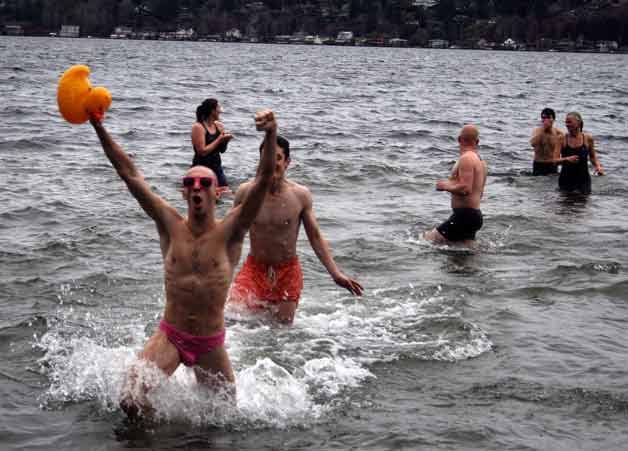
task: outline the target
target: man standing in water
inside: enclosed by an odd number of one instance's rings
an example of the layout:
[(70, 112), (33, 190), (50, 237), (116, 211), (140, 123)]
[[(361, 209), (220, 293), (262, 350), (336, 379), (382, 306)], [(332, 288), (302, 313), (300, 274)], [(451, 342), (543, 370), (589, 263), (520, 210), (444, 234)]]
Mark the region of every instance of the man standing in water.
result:
[[(215, 219), (217, 177), (209, 168), (201, 166), (191, 167), (182, 179), (182, 194), (188, 206), (187, 218), (181, 215), (163, 199), (154, 193), (131, 159), (113, 140), (97, 117), (90, 119), (106, 155), (141, 207), (154, 221), (157, 227), (164, 267), (166, 306), (158, 330), (149, 338), (139, 356), (141, 360), (150, 363), (170, 377), (181, 363), (193, 367), (199, 383), (216, 388), (216, 382), (234, 383), (234, 375), (225, 347), (224, 308), (229, 287), (240, 256), (244, 237), (259, 211), (272, 180), (277, 132), (277, 126), (272, 111), (266, 110), (256, 114), (255, 120), (257, 129), (265, 132), (257, 177), (249, 184), (248, 195), (221, 220)], [(145, 393), (152, 388), (149, 383), (141, 382), (138, 368), (133, 368), (129, 373), (120, 406), (130, 417), (153, 412)]]
[[(302, 222), (314, 252), (330, 274), (336, 284), (359, 296), (363, 290), (362, 286), (356, 281), (342, 273), (334, 261), (330, 249), (319, 228), (313, 209), (312, 195), (307, 188), (287, 179), (285, 175), (290, 161), (290, 144), (284, 137), (276, 136), (276, 161), (270, 190), (265, 196), (262, 208), (250, 230), (250, 253), (241, 270), (236, 277), (229, 295), (229, 301), (246, 307), (253, 310), (268, 310), (281, 322), (292, 323), (303, 286), (302, 272), (296, 251), (298, 234)], [(255, 181), (250, 181), (241, 185), (236, 194), (234, 204), (239, 205), (249, 197)], [(262, 145), (268, 145), (266, 140)]]
[(439, 180), (436, 184), (437, 191), (447, 191), (451, 193), (451, 205), (454, 213), (439, 226), (425, 234), (426, 239), (439, 243), (452, 243), (471, 244), (475, 238), (475, 234), (483, 226), (483, 218), (480, 209), (480, 204), (488, 172), (486, 164), (480, 157), (477, 150), (479, 142), (479, 131), (474, 125), (464, 125), (458, 137), (460, 152), (460, 158), (456, 163), (448, 180)]
[(564, 133), (554, 127), (554, 123), (556, 115), (553, 109), (549, 108), (544, 108), (541, 113), (542, 126), (535, 129), (532, 136), (530, 143), (534, 150), (533, 175), (546, 175), (558, 173), (558, 165), (556, 161), (560, 158), (560, 152), (564, 137)]

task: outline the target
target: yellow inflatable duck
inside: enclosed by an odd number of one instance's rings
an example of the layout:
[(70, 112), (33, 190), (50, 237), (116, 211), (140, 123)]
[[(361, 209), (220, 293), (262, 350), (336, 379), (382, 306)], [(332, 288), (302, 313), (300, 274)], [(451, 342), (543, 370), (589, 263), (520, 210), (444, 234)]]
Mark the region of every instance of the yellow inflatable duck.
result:
[(89, 119), (90, 113), (102, 118), (108, 109), (112, 100), (111, 95), (108, 90), (102, 87), (92, 88), (88, 78), (91, 69), (84, 65), (75, 65), (65, 71), (59, 81), (57, 93), (57, 99), (60, 112), (64, 119), (73, 124), (81, 124)]

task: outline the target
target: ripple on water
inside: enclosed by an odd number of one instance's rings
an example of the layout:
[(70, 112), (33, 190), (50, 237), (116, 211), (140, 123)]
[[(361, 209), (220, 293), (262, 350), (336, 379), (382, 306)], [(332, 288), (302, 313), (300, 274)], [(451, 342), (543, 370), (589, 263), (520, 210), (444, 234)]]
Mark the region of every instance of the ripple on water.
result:
[[(71, 126), (57, 116), (53, 89), (62, 71), (76, 61), (88, 61), (96, 84), (106, 86), (115, 97), (105, 123), (114, 138), (127, 150), (156, 191), (183, 213), (186, 208), (173, 181), (191, 162), (189, 131), (201, 99), (216, 96), (225, 107), (222, 122), (237, 135), (222, 158), (233, 187), (254, 176), (262, 137), (251, 120), (257, 108), (272, 107), (294, 150), (287, 175), (310, 187), (319, 224), (339, 266), (366, 286), (362, 299), (350, 298), (334, 284), (302, 234), (298, 243), (306, 284), (294, 326), (286, 328), (228, 311), (228, 346), (243, 397), (235, 410), (214, 402), (194, 385), (192, 375), (184, 367), (162, 386), (160, 412), (165, 421), (226, 426), (227, 440), (242, 440), (232, 430), (268, 429), (283, 447), (287, 436), (275, 430), (295, 427), (309, 448), (324, 448), (331, 440), (338, 449), (411, 447), (427, 438), (424, 448), (469, 449), (547, 448), (551, 442), (529, 442), (526, 438), (564, 434), (564, 418), (585, 410), (583, 430), (569, 431), (577, 446), (595, 449), (623, 440), (624, 399), (611, 389), (625, 374), (623, 349), (627, 292), (624, 211), (628, 177), (621, 157), (627, 139), (623, 119), (627, 117), (625, 56), (586, 55), (592, 64), (582, 64), (582, 53), (488, 52), (232, 44), (1, 37), (3, 50), (0, 165), (5, 171), (0, 179), (1, 317), (7, 326), (2, 357), (11, 380), (32, 378), (43, 390), (42, 405), (65, 412), (36, 416), (26, 440), (59, 435), (58, 418), (90, 428), (96, 437), (109, 437), (123, 376), (147, 337), (153, 332), (164, 307), (162, 263), (156, 230), (114, 173), (89, 125)], [(547, 98), (563, 120), (565, 111), (582, 110), (608, 176), (593, 179), (593, 194), (585, 200), (565, 200), (556, 193), (556, 177), (531, 177), (529, 135)], [(486, 221), (475, 248), (461, 251), (432, 245), (416, 237), (449, 216), (450, 196), (433, 191), (435, 181), (447, 177), (458, 154), (457, 133), (469, 121), (480, 128), (480, 153), (491, 168), (482, 206)], [(406, 421), (420, 416), (423, 406), (412, 394), (412, 415), (394, 408), (382, 416), (369, 416), (386, 395), (397, 400), (405, 390), (394, 377), (415, 360), (420, 367), (439, 367), (435, 389), (457, 394), (475, 380), (498, 380), (496, 387), (480, 383), (477, 393), (462, 391), (463, 409), (453, 401), (433, 416), (435, 423)], [(14, 392), (11, 402), (29, 406), (39, 391)], [(78, 425), (61, 437), (68, 442), (84, 444)], [(390, 392), (369, 394), (375, 374)], [(520, 420), (502, 428), (491, 424), (500, 417)], [(46, 322), (12, 328), (24, 319), (40, 317)], [(96, 410), (86, 417), (72, 416), (86, 405)], [(518, 380), (503, 382), (503, 372), (517, 371)], [(20, 429), (16, 418), (6, 415), (8, 428)], [(41, 358), (39, 372), (32, 376), (32, 362)], [(359, 442), (373, 431), (379, 436), (371, 442)], [(492, 414), (482, 407), (495, 403), (500, 409)], [(523, 417), (521, 405), (532, 407), (530, 417)], [(222, 216), (230, 203), (217, 207)]]
[(620, 416), (625, 416), (628, 412), (628, 398), (622, 393), (613, 392), (596, 388), (560, 386), (561, 385), (547, 385), (527, 381), (517, 378), (506, 378), (490, 384), (476, 384), (471, 388), (461, 392), (457, 396), (469, 399), (489, 401), (494, 404), (505, 402), (512, 400), (561, 410), (578, 417), (593, 418), (600, 420)]

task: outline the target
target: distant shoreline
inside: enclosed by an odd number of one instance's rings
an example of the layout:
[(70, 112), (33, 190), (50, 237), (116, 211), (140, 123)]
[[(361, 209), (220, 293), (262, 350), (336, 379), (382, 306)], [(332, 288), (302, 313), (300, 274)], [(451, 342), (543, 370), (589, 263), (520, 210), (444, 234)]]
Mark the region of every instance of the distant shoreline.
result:
[(578, 53), (597, 54), (628, 54), (628, 49), (606, 50), (600, 50), (593, 48), (565, 49), (555, 48), (535, 48), (531, 47), (519, 48), (489, 47), (467, 47), (459, 45), (453, 45), (446, 47), (435, 46), (437, 47), (410, 45), (372, 44), (367, 42), (339, 43), (334, 43), (328, 42), (316, 44), (303, 42), (281, 42), (250, 40), (230, 40), (207, 38), (183, 39), (149, 39), (127, 38), (115, 38), (103, 36), (53, 36), (38, 34), (34, 34), (30, 35), (26, 34), (18, 35), (2, 34), (0, 37), (25, 38), (32, 37), (54, 39), (96, 39), (118, 41), (150, 41), (173, 42), (207, 42), (233, 44), (263, 44), (297, 46), (318, 47), (362, 47), (385, 48), (408, 48), (438, 50), (468, 50), (489, 51), (512, 52)]

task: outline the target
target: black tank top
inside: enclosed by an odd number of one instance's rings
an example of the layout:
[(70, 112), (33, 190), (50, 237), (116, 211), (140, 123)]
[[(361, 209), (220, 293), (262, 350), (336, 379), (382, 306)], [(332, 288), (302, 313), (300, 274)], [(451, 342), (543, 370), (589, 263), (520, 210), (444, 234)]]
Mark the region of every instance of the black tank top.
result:
[(564, 190), (573, 191), (579, 191), (585, 194), (591, 193), (591, 179), (588, 168), (589, 150), (586, 145), (586, 138), (582, 133), (582, 145), (578, 147), (571, 147), (568, 143), (568, 135), (565, 135), (565, 142), (561, 149), (561, 158), (577, 155), (579, 158), (577, 163), (566, 163), (562, 164), (559, 179), (559, 187)]
[[(227, 143), (223, 142), (216, 150), (204, 156), (200, 155), (194, 148), (195, 153), (192, 166), (199, 165), (205, 166), (213, 170), (221, 167), (221, 158), (220, 154), (226, 151)], [(214, 134), (210, 133), (205, 124), (201, 124), (205, 130), (205, 146), (209, 145), (217, 139), (220, 134), (220, 132), (217, 127)]]

